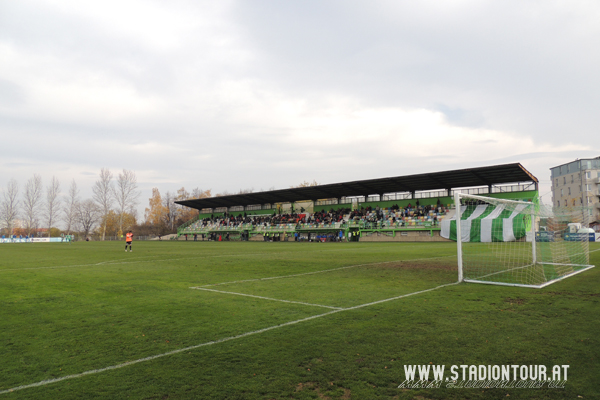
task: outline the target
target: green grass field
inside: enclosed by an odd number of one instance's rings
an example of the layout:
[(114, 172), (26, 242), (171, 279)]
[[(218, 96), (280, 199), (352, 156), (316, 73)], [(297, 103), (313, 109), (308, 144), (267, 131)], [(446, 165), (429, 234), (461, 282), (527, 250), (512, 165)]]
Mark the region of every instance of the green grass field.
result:
[[(2, 244), (0, 248), (0, 399), (506, 399), (600, 399), (600, 268), (595, 268), (540, 290), (463, 283), (452, 285), (457, 280), (455, 244), (448, 243), (227, 243), (179, 242), (136, 242), (132, 253), (124, 253), (122, 243), (79, 242), (72, 244)], [(431, 364), (450, 365), (569, 365), (567, 381), (563, 389), (398, 389), (404, 379), (404, 365)], [(600, 245), (590, 244), (590, 263), (600, 265)]]

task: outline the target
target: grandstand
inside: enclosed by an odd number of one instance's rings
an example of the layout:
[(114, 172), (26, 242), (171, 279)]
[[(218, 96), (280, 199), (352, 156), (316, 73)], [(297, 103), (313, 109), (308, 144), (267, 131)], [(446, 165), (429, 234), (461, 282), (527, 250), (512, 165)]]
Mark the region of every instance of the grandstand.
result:
[[(198, 217), (178, 227), (178, 236), (189, 235), (198, 235), (201, 240), (254, 240), (285, 241), (293, 240), (326, 241), (338, 240), (357, 241), (443, 241), (451, 239), (448, 229), (449, 222), (454, 215), (453, 195), (458, 192), (498, 198), (538, 201), (538, 180), (519, 163), (513, 163), (475, 168), (312, 186), (181, 201), (176, 203), (199, 210)], [(482, 212), (481, 217), (487, 217), (489, 213)]]

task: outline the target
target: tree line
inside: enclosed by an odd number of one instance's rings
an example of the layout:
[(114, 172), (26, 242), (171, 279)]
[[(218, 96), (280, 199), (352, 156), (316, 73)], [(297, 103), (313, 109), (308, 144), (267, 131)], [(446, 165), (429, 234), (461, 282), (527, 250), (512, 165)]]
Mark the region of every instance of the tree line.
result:
[[(26, 183), (22, 191), (14, 178), (9, 181), (0, 198), (0, 232), (5, 235), (40, 236), (58, 236), (62, 234), (77, 234), (85, 238), (94, 236), (101, 240), (105, 240), (107, 236), (120, 237), (127, 231), (132, 230), (138, 235), (164, 235), (176, 232), (178, 226), (198, 216), (198, 211), (175, 203), (177, 201), (212, 197), (211, 189), (203, 190), (196, 188), (189, 192), (183, 187), (175, 192), (167, 192), (162, 196), (158, 188), (154, 188), (144, 213), (144, 221), (138, 222), (137, 209), (140, 195), (135, 172), (124, 169), (115, 177), (109, 169), (102, 168), (92, 188), (92, 198), (82, 199), (76, 181), (72, 180), (67, 193), (61, 197), (61, 187), (58, 179), (54, 176), (45, 188), (40, 175), (35, 174)], [(305, 181), (294, 187), (318, 186), (318, 182)], [(253, 189), (241, 189), (238, 193), (252, 193)], [(217, 197), (232, 194), (226, 191), (215, 195)], [(55, 226), (62, 223), (63, 229), (59, 229)]]
[[(54, 175), (49, 184), (44, 188), (40, 174), (34, 174), (21, 191), (17, 180), (10, 179), (0, 199), (0, 228), (5, 235), (40, 236), (57, 236), (62, 233), (67, 234), (78, 233), (86, 237), (96, 232), (103, 241), (107, 234), (118, 235), (136, 225), (136, 207), (139, 203), (140, 194), (135, 173), (125, 169), (115, 177), (110, 170), (102, 168), (98, 179), (92, 187), (93, 197), (81, 200), (80, 191), (74, 179), (66, 195), (61, 196), (60, 181)], [(64, 228), (62, 231), (55, 226), (61, 223)]]
[(161, 196), (159, 188), (152, 188), (152, 195), (149, 199), (149, 206), (145, 210), (145, 220), (143, 224), (138, 227), (140, 233), (147, 234), (162, 235), (176, 232), (178, 226), (198, 216), (199, 212), (198, 210), (176, 204), (175, 202), (185, 200), (212, 197), (211, 190), (203, 190), (196, 188), (189, 192), (183, 187), (174, 193), (166, 192), (164, 196)]

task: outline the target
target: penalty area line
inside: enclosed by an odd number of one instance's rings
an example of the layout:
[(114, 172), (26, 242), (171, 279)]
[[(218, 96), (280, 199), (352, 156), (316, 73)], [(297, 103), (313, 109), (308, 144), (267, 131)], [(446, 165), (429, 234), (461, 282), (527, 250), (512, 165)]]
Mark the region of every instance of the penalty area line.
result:
[[(51, 266), (16, 268), (4, 269), (0, 269), (0, 272), (33, 270), (48, 269), (75, 268), (80, 267), (114, 266), (112, 265), (132, 264), (146, 262), (151, 262), (155, 263), (164, 262), (168, 262), (186, 260), (196, 260), (201, 256), (186, 257), (157, 259), (153, 256), (148, 256), (130, 257), (119, 259), (102, 261), (97, 263)], [(262, 253), (247, 253), (245, 254), (230, 254), (222, 255), (224, 254), (202, 255), (202, 258), (217, 258), (236, 257), (259, 256), (265, 255)], [(287, 252), (280, 252), (278, 253), (271, 253), (272, 255), (287, 254)], [(325, 252), (335, 250), (322, 250)]]
[(455, 283), (445, 284), (432, 288), (377, 301), (347, 308), (334, 310), (324, 313), (280, 324), (234, 336), (224, 338), (195, 345), (152, 356), (142, 358), (98, 369), (90, 370), (80, 373), (41, 381), (4, 390), (0, 390), (0, 395), (31, 388), (43, 386), (67, 380), (81, 378), (86, 376), (105, 372), (118, 369), (168, 356), (177, 354), (196, 349), (226, 342), (270, 331), (276, 329), (301, 323), (334, 314), (346, 311), (353, 310), (403, 298), (436, 290), (445, 287), (459, 284), (461, 282), (453, 282)]
[(43, 386), (54, 383), (66, 380), (80, 378), (89, 375), (96, 374), (117, 369), (152, 360), (196, 349), (203, 347), (221, 343), (269, 331), (275, 329), (303, 322), (314, 319), (334, 313), (339, 312), (344, 310), (335, 310), (325, 313), (316, 315), (302, 319), (288, 322), (254, 331), (248, 332), (238, 335), (187, 347), (160, 354), (139, 359), (103, 368), (87, 371), (77, 374), (69, 375), (62, 377), (51, 379), (0, 391), (0, 395), (30, 388)]
[(242, 296), (260, 299), (288, 303), (326, 308), (337, 310), (342, 310), (345, 308), (317, 304), (288, 300), (278, 299), (260, 296), (235, 292), (223, 291), (212, 289), (200, 287), (192, 287), (189, 289), (193, 289), (213, 292), (227, 294)]
[[(157, 259), (153, 259), (153, 256), (139, 256), (141, 257), (126, 258), (114, 260), (108, 260), (95, 263), (70, 265), (56, 266), (32, 267), (20, 268), (0, 269), (0, 272), (11, 271), (39, 270), (42, 269), (54, 269), (69, 268), (86, 267), (109, 266), (113, 266), (125, 264), (131, 264), (147, 262), (154, 262), (152, 263), (188, 260), (197, 260), (199, 257), (185, 257), (179, 258)], [(204, 256), (204, 258), (233, 257), (240, 256), (248, 256), (241, 254), (239, 255), (212, 255)], [(259, 255), (262, 253), (257, 253), (249, 255)]]
[(372, 263), (361, 264), (346, 266), (335, 268), (302, 273), (278, 276), (267, 277), (233, 281), (202, 285), (194, 288), (203, 288), (215, 286), (243, 283), (261, 281), (280, 279), (303, 276), (336, 271), (360, 267), (370, 266), (400, 262), (422, 261), (434, 259), (456, 257), (455, 255), (450, 255), (446, 256), (442, 256), (423, 258), (416, 259), (398, 260), (385, 261)]

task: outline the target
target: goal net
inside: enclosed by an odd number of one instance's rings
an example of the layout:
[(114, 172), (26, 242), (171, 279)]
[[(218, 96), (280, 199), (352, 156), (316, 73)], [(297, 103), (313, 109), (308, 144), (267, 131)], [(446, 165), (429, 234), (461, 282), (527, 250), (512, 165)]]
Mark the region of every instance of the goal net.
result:
[(459, 275), (459, 279), (469, 282), (540, 288), (593, 267), (589, 262), (589, 230), (587, 225), (588, 209), (582, 208), (559, 207), (554, 208), (531, 202), (500, 199), (456, 193), (455, 197), (456, 209), (455, 215), (444, 223), (449, 238), (457, 241)]

